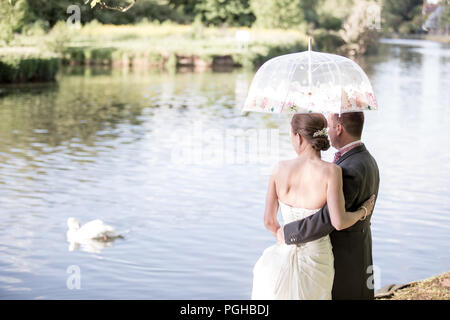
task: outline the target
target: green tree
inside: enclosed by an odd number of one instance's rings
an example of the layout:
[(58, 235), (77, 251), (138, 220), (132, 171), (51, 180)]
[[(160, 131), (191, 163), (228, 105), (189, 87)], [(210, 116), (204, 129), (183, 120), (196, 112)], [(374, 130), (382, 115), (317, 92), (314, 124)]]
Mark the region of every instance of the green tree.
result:
[(449, 32), (450, 30), (450, 3), (449, 1), (445, 2), (443, 0), (442, 6), (443, 4), (443, 10), (440, 17), (438, 23), (439, 23), (439, 27), (447, 32)]
[(423, 0), (383, 0), (382, 5), (382, 16), (384, 20), (384, 24), (387, 28), (387, 31), (402, 32), (412, 32), (420, 28), (422, 23), (422, 10)]
[(267, 28), (289, 28), (301, 25), (306, 22), (304, 10), (302, 7), (302, 0), (280, 0), (276, 1), (272, 0), (250, 0), (251, 9), (256, 17), (256, 25)]
[(85, 3), (90, 5), (92, 9), (93, 8), (97, 6), (99, 6), (105, 8), (122, 12), (125, 12), (132, 8), (136, 3), (136, 0), (123, 1), (117, 0), (85, 0)]
[(195, 8), (199, 1), (197, 0), (168, 0), (169, 4), (173, 6), (175, 9), (179, 10), (185, 14), (186, 15), (191, 17), (195, 17), (196, 13)]
[(317, 12), (317, 7), (324, 1), (322, 0), (302, 0), (300, 4), (300, 8), (302, 9), (304, 15), (304, 19), (309, 23), (313, 23), (316, 27), (319, 21), (319, 16)]
[[(78, 5), (81, 10), (81, 23), (89, 22), (95, 19), (103, 23), (122, 24), (134, 23), (139, 21), (144, 18), (151, 20), (160, 20), (158, 21), (170, 20), (183, 23), (188, 21), (187, 17), (179, 13), (169, 1), (155, 0), (140, 0), (125, 12), (121, 12), (119, 9), (124, 7), (127, 4), (131, 4), (130, 0), (110, 1), (103, 1), (110, 6), (117, 6), (118, 10), (109, 9), (101, 4), (96, 2), (94, 8), (90, 7), (93, 2), (84, 0), (21, 0), (15, 2), (14, 9), (18, 7), (20, 2), (25, 3), (28, 11), (25, 21), (27, 23), (33, 23), (37, 20), (47, 21), (50, 27), (54, 26), (59, 21), (64, 21), (68, 19), (67, 8), (71, 5)], [(8, 0), (0, 0), (2, 4), (9, 4)]]
[(373, 0), (360, 0), (355, 2), (351, 9), (351, 14), (348, 16), (343, 24), (343, 28), (338, 32), (345, 43), (340, 49), (345, 55), (362, 55), (368, 52), (374, 51), (377, 49), (379, 34), (377, 27), (372, 20), (374, 18), (373, 14), (381, 11), (380, 8), (379, 3)]
[(201, 15), (203, 21), (209, 24), (219, 25), (225, 23), (231, 25), (250, 26), (256, 20), (250, 8), (248, 0), (204, 0), (195, 5), (195, 13)]
[(58, 21), (65, 20), (68, 18), (67, 9), (70, 5), (78, 5), (81, 9), (81, 17), (85, 18), (85, 14), (87, 10), (91, 10), (86, 6), (84, 6), (84, 0), (60, 0), (56, 1), (42, 0), (27, 0), (31, 19), (30, 23), (37, 19), (43, 20), (48, 22), (50, 26), (54, 26)]
[(12, 39), (14, 32), (19, 32), (29, 19), (29, 15), (28, 4), (27, 0), (0, 0), (0, 40), (1, 40), (7, 43)]

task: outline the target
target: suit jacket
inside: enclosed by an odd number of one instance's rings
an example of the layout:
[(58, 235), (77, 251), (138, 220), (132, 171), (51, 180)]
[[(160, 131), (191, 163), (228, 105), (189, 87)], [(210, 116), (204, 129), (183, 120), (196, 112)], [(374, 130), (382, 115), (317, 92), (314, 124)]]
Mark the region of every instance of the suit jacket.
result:
[[(284, 225), (284, 236), (287, 244), (300, 244), (318, 239), (329, 234), (333, 249), (335, 274), (332, 292), (333, 299), (374, 299), (373, 278), (372, 245), (370, 222), (372, 215), (348, 228), (340, 231), (335, 230), (332, 226), (327, 204), (322, 209), (304, 219)], [(373, 194), (378, 194), (379, 184), (379, 172), (377, 164), (364, 145), (360, 145), (346, 152), (336, 163), (342, 168), (345, 205), (347, 211), (355, 211)]]

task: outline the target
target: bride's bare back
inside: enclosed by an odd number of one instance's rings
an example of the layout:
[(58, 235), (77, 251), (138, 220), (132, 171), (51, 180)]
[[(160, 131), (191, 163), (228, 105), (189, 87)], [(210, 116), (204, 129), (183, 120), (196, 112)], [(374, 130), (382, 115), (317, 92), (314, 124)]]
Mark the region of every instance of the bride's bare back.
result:
[[(362, 209), (348, 214), (345, 209), (345, 200), (343, 192), (342, 169), (335, 164), (320, 160), (320, 151), (329, 149), (329, 141), (327, 135), (322, 132), (327, 126), (326, 120), (322, 114), (295, 114), (292, 119), (290, 136), (291, 142), (298, 157), (291, 160), (281, 161), (275, 168), (269, 180), (268, 190), (266, 196), (266, 205), (264, 215), (264, 222), (267, 229), (275, 236), (280, 227), (277, 218), (277, 214), (279, 206), (279, 201), (292, 207), (314, 210), (322, 207), (327, 203), (332, 225), (339, 231), (353, 225), (364, 213)], [(374, 196), (364, 204), (371, 207), (364, 207), (366, 216), (373, 208)]]
[(299, 158), (283, 161), (279, 163), (275, 173), (275, 186), (278, 199), (285, 204), (294, 207), (309, 209), (315, 209), (323, 207), (327, 201), (327, 187), (330, 174), (334, 173), (333, 168), (334, 164), (322, 161), (319, 157), (303, 159)]

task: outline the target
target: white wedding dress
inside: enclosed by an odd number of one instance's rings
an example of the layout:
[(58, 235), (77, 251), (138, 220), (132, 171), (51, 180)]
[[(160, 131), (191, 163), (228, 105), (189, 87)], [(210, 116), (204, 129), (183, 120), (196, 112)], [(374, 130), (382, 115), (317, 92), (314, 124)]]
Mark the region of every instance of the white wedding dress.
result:
[[(279, 299), (288, 300), (292, 299), (313, 300), (331, 299), (331, 294), (334, 276), (334, 260), (331, 243), (328, 235), (317, 240), (298, 245), (276, 244), (265, 249), (262, 255), (255, 264), (253, 271), (253, 280), (252, 299), (265, 300), (274, 300)], [(283, 222), (285, 224), (302, 219), (318, 211), (319, 209), (314, 210), (292, 207), (279, 201)]]

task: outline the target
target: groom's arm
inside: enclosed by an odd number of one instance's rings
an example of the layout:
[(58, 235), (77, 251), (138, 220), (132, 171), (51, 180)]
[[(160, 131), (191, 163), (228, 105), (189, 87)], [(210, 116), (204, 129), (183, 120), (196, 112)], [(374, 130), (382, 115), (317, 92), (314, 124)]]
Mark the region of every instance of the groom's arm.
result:
[(331, 225), (331, 221), (327, 204), (324, 207), (314, 214), (307, 217), (301, 220), (294, 221), (283, 226), (284, 237), (286, 244), (296, 244), (308, 242), (316, 240), (327, 235), (336, 229)]
[[(324, 207), (315, 213), (301, 220), (298, 220), (284, 225), (283, 230), (284, 239), (286, 244), (297, 244), (304, 243), (316, 240), (329, 234), (335, 230), (331, 222), (328, 206), (326, 204)], [(358, 170), (353, 170), (343, 167), (342, 166), (343, 182), (343, 188), (345, 200), (345, 206), (347, 210), (354, 207), (355, 201), (357, 197), (363, 176), (358, 174)]]

